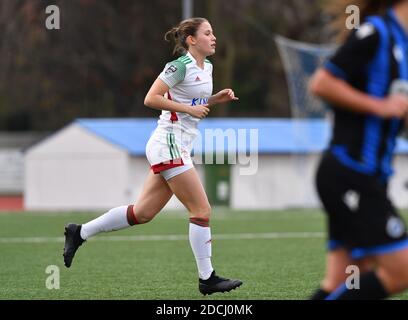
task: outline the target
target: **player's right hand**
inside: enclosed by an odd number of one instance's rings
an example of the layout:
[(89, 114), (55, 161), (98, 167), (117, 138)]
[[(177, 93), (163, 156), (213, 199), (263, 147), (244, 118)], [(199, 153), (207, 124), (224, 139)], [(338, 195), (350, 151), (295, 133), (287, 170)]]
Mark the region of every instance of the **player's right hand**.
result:
[(188, 112), (191, 116), (201, 119), (205, 118), (208, 114), (210, 110), (208, 107), (208, 104), (205, 104), (201, 105), (191, 106)]
[(391, 118), (395, 117), (398, 118), (402, 118), (406, 116), (408, 112), (408, 99), (406, 96), (400, 95), (391, 95), (383, 100), (383, 105), (378, 111), (380, 116), (386, 118)]

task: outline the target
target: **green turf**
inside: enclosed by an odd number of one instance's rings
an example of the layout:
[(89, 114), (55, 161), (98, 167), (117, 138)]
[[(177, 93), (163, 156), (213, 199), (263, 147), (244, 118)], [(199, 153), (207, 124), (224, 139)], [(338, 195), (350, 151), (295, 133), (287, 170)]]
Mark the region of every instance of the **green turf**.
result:
[[(6, 243), (1, 239), (21, 237), (62, 237), (63, 227), (68, 222), (82, 223), (94, 218), (97, 214), (61, 213), (5, 213), (0, 215), (0, 299), (203, 299), (197, 288), (197, 275), (195, 263), (188, 240), (134, 241), (112, 241), (90, 240), (80, 248), (70, 269), (64, 268), (62, 257), (62, 243), (57, 241), (41, 243)], [(324, 271), (325, 241), (323, 237), (274, 239), (217, 239), (217, 234), (288, 232), (321, 232), (325, 230), (323, 214), (317, 210), (296, 210), (267, 212), (249, 211), (235, 211), (216, 209), (212, 217), (213, 249), (213, 264), (220, 275), (242, 279), (245, 285), (231, 293), (214, 295), (205, 299), (306, 299), (318, 285)], [(162, 212), (152, 223), (102, 235), (96, 237), (148, 235), (188, 235), (188, 221), (184, 212)], [(60, 270), (60, 289), (47, 289), (45, 283), (49, 275), (45, 271), (48, 265), (57, 265)], [(408, 299), (408, 294), (396, 296), (397, 299)]]

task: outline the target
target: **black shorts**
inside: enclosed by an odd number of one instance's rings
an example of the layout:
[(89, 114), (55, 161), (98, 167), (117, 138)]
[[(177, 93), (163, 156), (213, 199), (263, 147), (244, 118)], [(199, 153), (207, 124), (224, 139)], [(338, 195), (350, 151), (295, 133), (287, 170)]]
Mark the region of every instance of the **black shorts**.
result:
[(346, 167), (337, 160), (331, 153), (327, 152), (323, 156), (317, 171), (316, 180), (317, 191), (328, 217), (329, 249), (333, 250), (342, 246), (351, 251), (352, 257), (356, 259), (371, 255), (377, 255), (391, 252), (408, 247), (408, 240), (405, 223), (392, 204), (387, 195), (387, 186), (375, 177), (362, 174)]

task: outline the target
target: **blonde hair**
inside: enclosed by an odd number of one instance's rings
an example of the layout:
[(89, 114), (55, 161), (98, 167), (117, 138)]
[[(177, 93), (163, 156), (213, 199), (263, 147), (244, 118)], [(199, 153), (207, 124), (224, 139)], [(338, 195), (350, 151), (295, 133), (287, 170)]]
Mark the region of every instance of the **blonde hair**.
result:
[(175, 46), (173, 50), (173, 54), (185, 54), (188, 49), (187, 40), (188, 36), (195, 36), (201, 24), (208, 21), (207, 19), (198, 17), (187, 19), (180, 22), (178, 26), (174, 27), (165, 33), (164, 39), (169, 42), (174, 42)]
[(328, 14), (334, 18), (333, 22), (330, 24), (330, 28), (336, 33), (336, 38), (338, 41), (342, 41), (346, 38), (350, 31), (350, 30), (345, 27), (345, 23), (347, 18), (346, 9), (348, 6), (353, 5), (357, 6), (360, 10), (360, 21), (364, 21), (365, 18), (371, 15), (380, 15), (385, 14), (387, 9), (391, 7), (404, 0), (328, 0), (325, 6), (325, 10)]

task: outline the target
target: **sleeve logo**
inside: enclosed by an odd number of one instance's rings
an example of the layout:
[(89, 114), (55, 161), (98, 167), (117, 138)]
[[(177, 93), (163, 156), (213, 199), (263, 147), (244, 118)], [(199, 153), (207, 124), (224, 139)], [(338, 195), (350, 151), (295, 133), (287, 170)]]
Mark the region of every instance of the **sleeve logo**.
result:
[(165, 72), (166, 75), (168, 75), (172, 73), (174, 73), (178, 70), (176, 66), (172, 65), (170, 65)]

